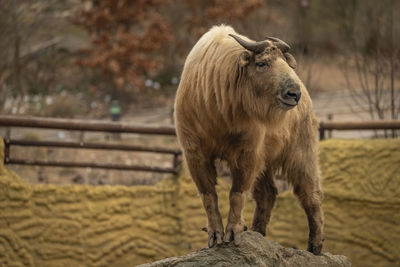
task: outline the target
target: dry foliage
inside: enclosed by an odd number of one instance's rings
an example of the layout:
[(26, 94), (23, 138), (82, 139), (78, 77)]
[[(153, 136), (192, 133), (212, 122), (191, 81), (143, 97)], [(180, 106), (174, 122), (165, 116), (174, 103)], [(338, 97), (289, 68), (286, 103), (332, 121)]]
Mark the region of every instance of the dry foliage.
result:
[(118, 1), (110, 0), (96, 1), (98, 0), (84, 1), (91, 3), (85, 8), (81, 8), (74, 19), (74, 22), (84, 27), (90, 34), (94, 46), (83, 51), (86, 56), (78, 61), (79, 64), (89, 67), (98, 67), (102, 70), (105, 80), (119, 89), (129, 90), (133, 88), (139, 88), (143, 87), (144, 79), (145, 75), (158, 69), (162, 64), (162, 59), (155, 54), (161, 51), (171, 40), (171, 35), (167, 24), (163, 16), (161, 16), (159, 11), (166, 3), (166, 1), (154, 0), (122, 0)]
[(196, 34), (200, 35), (207, 31), (209, 26), (216, 23), (222, 23), (233, 24), (238, 21), (243, 20), (249, 16), (255, 9), (260, 7), (263, 5), (263, 1), (259, 0), (209, 0), (205, 1), (199, 0), (193, 0), (189, 1), (184, 1), (189, 15), (187, 21), (192, 29), (195, 29)]
[[(230, 0), (226, 1), (216, 0), (207, 1), (197, 0), (186, 1), (178, 0), (163, 1), (159, 0), (115, 0), (81, 0), (87, 4), (78, 11), (73, 21), (77, 24), (82, 26), (90, 33), (93, 46), (82, 51), (86, 55), (77, 62), (83, 66), (100, 68), (103, 74), (103, 78), (107, 85), (119, 90), (132, 91), (143, 88), (145, 78), (163, 67), (164, 63), (160, 55), (171, 45), (178, 47), (182, 51), (187, 51), (193, 37), (197, 38), (208, 29), (210, 25), (219, 22), (231, 23), (246, 18), (253, 10), (262, 5), (262, 0)], [(182, 35), (174, 26), (186, 26), (183, 35), (191, 35), (182, 39)], [(166, 57), (169, 61), (178, 61), (176, 56)], [(175, 54), (181, 54), (175, 50), (169, 52)]]

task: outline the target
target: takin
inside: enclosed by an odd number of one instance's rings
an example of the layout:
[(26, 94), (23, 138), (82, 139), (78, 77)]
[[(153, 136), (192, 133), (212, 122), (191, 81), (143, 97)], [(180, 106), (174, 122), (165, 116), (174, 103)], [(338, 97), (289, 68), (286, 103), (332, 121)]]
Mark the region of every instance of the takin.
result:
[[(321, 209), (323, 194), (321, 189), (318, 156), (317, 121), (312, 109), (312, 103), (306, 88), (295, 73), (296, 61), (288, 52), (290, 48), (286, 43), (276, 38), (268, 37), (264, 40), (256, 42), (236, 33), (232, 27), (223, 25), (213, 27), (198, 40), (186, 59), (175, 101), (175, 117), (177, 136), (183, 152), (189, 171), (201, 197), (207, 216), (208, 247), (233, 241), (236, 245), (240, 243), (241, 233), (247, 229), (242, 216), (245, 200), (245, 192), (251, 189), (256, 205), (251, 230), (265, 234), (277, 193), (274, 177), (277, 172), (281, 173), (293, 187), (293, 191), (304, 209), (308, 219), (309, 230), (308, 251), (317, 254), (321, 253), (323, 240), (323, 213)], [(232, 183), (229, 198), (230, 207), (225, 232), (218, 206), (218, 199), (215, 187), (217, 175), (215, 165), (215, 159), (226, 160), (231, 173)]]

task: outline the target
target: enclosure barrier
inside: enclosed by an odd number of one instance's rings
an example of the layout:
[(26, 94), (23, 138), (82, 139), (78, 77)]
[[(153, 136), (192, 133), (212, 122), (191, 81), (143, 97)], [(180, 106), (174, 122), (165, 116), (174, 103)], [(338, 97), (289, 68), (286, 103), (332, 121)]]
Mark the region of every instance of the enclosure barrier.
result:
[(325, 140), (325, 131), (337, 130), (341, 131), (350, 130), (395, 130), (400, 129), (400, 120), (373, 120), (369, 121), (352, 121), (344, 122), (322, 121), (319, 124), (319, 134), (320, 140)]
[(68, 119), (41, 118), (39, 117), (20, 117), (0, 115), (0, 126), (17, 127), (39, 128), (84, 131), (110, 132), (117, 133), (134, 133), (139, 134), (162, 135), (168, 135), (173, 136), (175, 135), (175, 131), (174, 127), (141, 126), (133, 125), (126, 123), (118, 122), (90, 121), (86, 120)]
[[(148, 147), (118, 144), (108, 144), (62, 141), (42, 141), (20, 140), (14, 140), (6, 136), (4, 140), (5, 145), (4, 158), (4, 164), (32, 165), (41, 166), (66, 167), (84, 167), (108, 169), (152, 172), (176, 174), (179, 163), (179, 157), (182, 152), (178, 149), (172, 149), (157, 147)], [(139, 165), (129, 165), (105, 163), (87, 162), (44, 161), (40, 160), (10, 158), (10, 146), (48, 147), (110, 150), (142, 152), (165, 154), (173, 155), (172, 167), (143, 166)], [(175, 129), (171, 127), (143, 126), (133, 125), (125, 123), (94, 121), (75, 120), (28, 117), (0, 116), (0, 126), (7, 127), (42, 128), (48, 129), (81, 131), (121, 133), (129, 133), (155, 135), (160, 135), (175, 136)]]
[[(39, 141), (15, 140), (5, 137), (4, 140), (5, 144), (4, 159), (5, 164), (35, 165), (40, 166), (73, 167), (84, 167), (108, 169), (140, 171), (176, 174), (181, 152), (179, 149), (172, 149), (156, 147), (147, 147), (119, 144), (106, 144), (81, 142), (51, 141)], [(51, 147), (65, 148), (86, 149), (94, 149), (128, 151), (168, 154), (173, 155), (172, 167), (143, 166), (137, 165), (126, 165), (105, 163), (83, 162), (43, 161), (37, 160), (10, 158), (10, 146)], [(91, 121), (71, 119), (61, 119), (30, 117), (0, 116), (0, 126), (7, 127), (42, 128), (48, 129), (81, 131), (121, 133), (129, 133), (155, 135), (175, 136), (176, 134), (174, 127), (141, 126), (118, 122)], [(321, 121), (319, 124), (319, 136), (321, 140), (325, 139), (325, 132), (335, 130), (343, 131), (346, 130), (393, 130), (400, 129), (400, 120), (383, 120), (379, 121), (345, 122)]]

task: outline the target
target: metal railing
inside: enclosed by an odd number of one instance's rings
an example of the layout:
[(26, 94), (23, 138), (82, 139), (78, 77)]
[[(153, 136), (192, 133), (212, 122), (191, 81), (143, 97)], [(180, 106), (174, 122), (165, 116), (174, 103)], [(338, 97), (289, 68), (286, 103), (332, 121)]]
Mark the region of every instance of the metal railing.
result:
[[(181, 151), (178, 149), (174, 149), (159, 147), (149, 147), (121, 144), (107, 144), (84, 142), (62, 141), (42, 141), (20, 140), (14, 140), (7, 137), (3, 139), (5, 144), (4, 159), (5, 164), (31, 165), (42, 166), (65, 167), (84, 167), (108, 169), (168, 173), (176, 174), (180, 159)], [(172, 167), (145, 166), (139, 165), (128, 165), (109, 163), (85, 162), (75, 162), (44, 160), (23, 159), (11, 158), (10, 151), (11, 146), (48, 147), (86, 149), (109, 150), (143, 152), (163, 154), (168, 154), (173, 156)], [(26, 117), (0, 116), (0, 126), (7, 127), (42, 128), (49, 129), (81, 131), (121, 133), (129, 133), (153, 135), (175, 136), (175, 129), (171, 127), (141, 126), (124, 123), (95, 121), (74, 120)]]

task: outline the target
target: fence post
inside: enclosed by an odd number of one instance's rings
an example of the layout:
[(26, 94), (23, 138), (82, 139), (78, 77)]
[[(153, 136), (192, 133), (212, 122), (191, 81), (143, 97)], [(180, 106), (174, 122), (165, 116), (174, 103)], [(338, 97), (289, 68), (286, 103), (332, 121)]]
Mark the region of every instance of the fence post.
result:
[(324, 140), (325, 138), (325, 129), (323, 127), (322, 122), (319, 129), (319, 137), (320, 141)]
[(9, 157), (10, 151), (10, 140), (9, 138), (5, 138), (4, 141), (4, 164), (7, 164), (9, 161), (10, 155)]
[[(328, 114), (328, 116), (327, 117), (329, 121), (332, 121), (333, 117), (333, 114)], [(332, 138), (332, 130), (328, 130), (328, 138)]]
[(173, 162), (173, 167), (177, 172), (177, 168), (179, 164), (179, 153), (174, 153)]
[(7, 127), (6, 130), (5, 138), (8, 139), (12, 138), (11, 137), (11, 128), (9, 127)]

